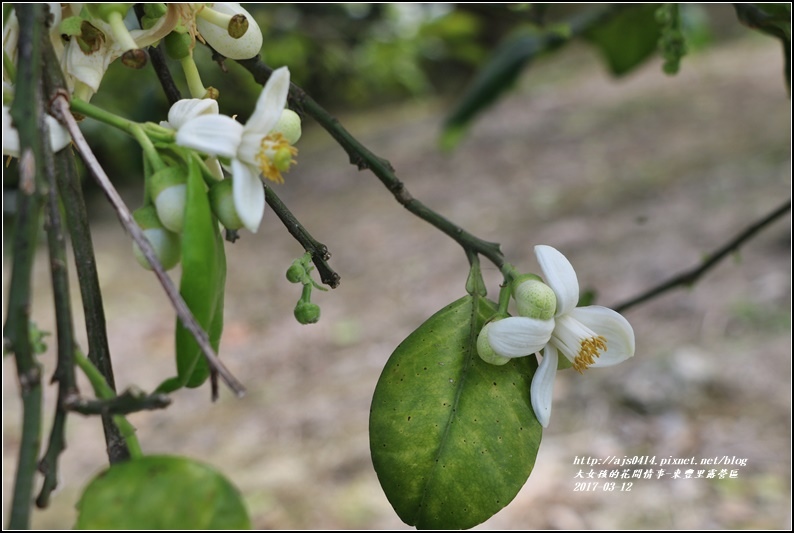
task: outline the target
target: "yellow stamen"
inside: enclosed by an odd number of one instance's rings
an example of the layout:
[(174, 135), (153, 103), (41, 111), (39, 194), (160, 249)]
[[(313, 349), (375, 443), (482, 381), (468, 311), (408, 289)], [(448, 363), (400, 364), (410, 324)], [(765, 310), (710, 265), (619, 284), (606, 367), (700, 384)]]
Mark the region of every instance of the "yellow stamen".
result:
[(280, 184), (284, 183), (284, 179), (280, 172), (285, 172), (296, 162), (294, 158), (297, 154), (297, 148), (291, 146), (281, 133), (273, 133), (266, 136), (262, 139), (260, 151), (256, 155), (259, 168), (262, 175), (269, 180)]
[(581, 340), (580, 350), (572, 364), (572, 367), (581, 374), (587, 368), (595, 362), (595, 358), (600, 356), (600, 351), (606, 351), (607, 347), (606, 338), (602, 336), (598, 336)]

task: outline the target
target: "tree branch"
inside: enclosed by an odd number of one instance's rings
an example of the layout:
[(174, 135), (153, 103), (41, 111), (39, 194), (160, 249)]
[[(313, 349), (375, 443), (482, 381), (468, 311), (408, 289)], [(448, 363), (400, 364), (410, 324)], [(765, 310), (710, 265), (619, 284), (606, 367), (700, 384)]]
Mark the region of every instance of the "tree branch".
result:
[[(397, 201), (413, 214), (429, 223), (450, 237), (463, 247), (464, 251), (483, 255), (500, 269), (506, 263), (499, 248), (499, 244), (483, 240), (471, 234), (426, 206), (411, 195), (403, 183), (398, 179), (392, 166), (388, 160), (379, 157), (366, 148), (341, 125), (337, 119), (332, 116), (298, 86), (292, 83), (288, 98), (292, 106), (296, 107), (313, 118), (330, 134), (349, 156), (350, 163), (357, 166), (359, 170), (369, 169), (393, 195)], [(257, 83), (264, 85), (273, 71), (258, 56), (247, 60), (236, 61), (251, 73)]]
[(774, 221), (791, 210), (791, 201), (789, 200), (761, 219), (753, 223), (733, 238), (713, 252), (699, 265), (676, 275), (664, 282), (639, 295), (617, 305), (612, 308), (616, 311), (622, 312), (634, 306), (647, 301), (677, 287), (693, 285), (698, 279), (715, 266), (723, 259), (737, 250), (745, 242)]
[(32, 266), (36, 248), (42, 204), (41, 192), (44, 188), (43, 164), (43, 142), (48, 136), (41, 105), (41, 61), (40, 46), (45, 26), (46, 10), (43, 4), (15, 4), (15, 10), (19, 22), (18, 65), (15, 96), (10, 111), (14, 124), (18, 130), (20, 145), (20, 162), (19, 201), (14, 233), (12, 274), (8, 297), (7, 317), (3, 334), (6, 348), (14, 353), (22, 403), (22, 427), (19, 452), (9, 524), (9, 529), (25, 529), (29, 528), (33, 485), (41, 437), (41, 409), (42, 405), (41, 370), (30, 341), (30, 301), (32, 277)]
[[(164, 51), (164, 44), (162, 41), (157, 47), (151, 46), (148, 49), (150, 59), (153, 68), (163, 89), (169, 104), (172, 105), (182, 98), (181, 94), (168, 68)], [(144, 15), (144, 7), (142, 3), (136, 3), (134, 8), (139, 24)]]
[(164, 408), (171, 404), (171, 399), (165, 394), (154, 394), (148, 395), (141, 390), (133, 389), (128, 389), (120, 395), (105, 399), (88, 399), (77, 396), (72, 397), (65, 405), (66, 409), (83, 415), (101, 415), (105, 416), (129, 414), (146, 410), (154, 410)]
[(303, 247), (305, 251), (311, 253), (313, 261), (321, 277), (322, 282), (332, 288), (338, 287), (340, 280), (340, 276), (328, 265), (327, 260), (332, 256), (328, 251), (327, 246), (314, 239), (311, 235), (294, 216), (276, 194), (270, 186), (266, 186), (265, 189), (267, 202), (275, 212), (289, 232)]
[[(75, 155), (70, 148), (56, 154), (55, 161), (58, 192), (64, 207), (72, 245), (79, 284), (88, 340), (88, 357), (103, 375), (108, 385), (115, 391), (115, 382), (107, 336), (102, 296), (99, 284), (96, 262), (82, 187), (75, 164)], [(102, 422), (108, 457), (110, 464), (129, 459), (130, 455), (125, 440), (109, 415), (102, 415)], [(65, 86), (63, 75), (49, 39), (44, 42), (44, 86), (47, 94), (54, 94)]]
[(45, 225), (47, 235), (56, 322), (57, 342), (57, 363), (52, 382), (58, 382), (58, 398), (47, 450), (39, 463), (39, 470), (46, 476), (35, 504), (40, 508), (47, 507), (50, 495), (57, 485), (58, 458), (66, 447), (65, 427), (67, 414), (64, 405), (70, 398), (78, 393), (75, 378), (73, 354), (74, 342), (74, 332), (69, 289), (66, 252), (59, 205), (59, 198), (55, 175), (55, 167), (51, 147), (45, 142), (44, 151), (45, 174), (48, 180)]

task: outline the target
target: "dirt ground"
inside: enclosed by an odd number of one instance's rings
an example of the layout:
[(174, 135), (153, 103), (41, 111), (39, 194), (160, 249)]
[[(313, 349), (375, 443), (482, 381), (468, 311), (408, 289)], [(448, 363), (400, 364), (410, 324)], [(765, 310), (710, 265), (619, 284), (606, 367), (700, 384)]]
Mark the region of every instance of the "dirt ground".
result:
[[(689, 266), (790, 197), (790, 102), (781, 77), (781, 51), (775, 40), (759, 37), (719, 47), (685, 58), (680, 75), (667, 78), (656, 61), (619, 82), (609, 78), (586, 49), (575, 47), (532, 68), (513, 92), (478, 123), (457, 151), (447, 156), (436, 151), (436, 137), (447, 103), (419, 102), (340, 119), (371, 150), (391, 161), (413, 196), (482, 238), (500, 242), (508, 261), (526, 271), (538, 271), (531, 248), (536, 244), (554, 245), (572, 261), (582, 285), (596, 289), (602, 305), (618, 304)], [(256, 529), (405, 529), (382, 493), (369, 458), (367, 427), (371, 396), (382, 367), (398, 343), (435, 311), (464, 294), (468, 262), (456, 243), (401, 208), (373, 176), (350, 167), (343, 152), (320, 130), (307, 124), (297, 166), (277, 192), (316, 238), (328, 245), (343, 283), (336, 290), (314, 296), (323, 311), (319, 324), (302, 327), (291, 316), (300, 291), (284, 279), (285, 268), (303, 251), (269, 210), (259, 232), (227, 247), (229, 268), (222, 358), (249, 389), (242, 400), (225, 391), (214, 405), (207, 389), (177, 392), (169, 409), (130, 416), (145, 452), (182, 454), (213, 464), (242, 490)], [(513, 502), (477, 529), (585, 528), (590, 529), (754, 529), (791, 527), (791, 333), (791, 218), (786, 215), (690, 289), (679, 289), (625, 312), (637, 335), (636, 357), (614, 368), (558, 374), (550, 428), (545, 432), (534, 472)], [(129, 241), (100, 197), (92, 203), (96, 247), (117, 384), (150, 390), (173, 372), (173, 315), (153, 276), (134, 264)], [(610, 457), (746, 458), (735, 479), (633, 479), (631, 491), (576, 491), (577, 457)], [(99, 420), (73, 417), (68, 422), (69, 447), (62, 458), (62, 483), (48, 510), (34, 513), (35, 528), (71, 528), (81, 488), (106, 465)], [(19, 402), (13, 361), (4, 360), (3, 470), (4, 510), (9, 505), (19, 434)], [(34, 316), (42, 328), (54, 330), (45, 249), (36, 262)], [(496, 296), (500, 279), (496, 269), (485, 265), (490, 294)], [(49, 373), (54, 367), (52, 349), (41, 358)]]

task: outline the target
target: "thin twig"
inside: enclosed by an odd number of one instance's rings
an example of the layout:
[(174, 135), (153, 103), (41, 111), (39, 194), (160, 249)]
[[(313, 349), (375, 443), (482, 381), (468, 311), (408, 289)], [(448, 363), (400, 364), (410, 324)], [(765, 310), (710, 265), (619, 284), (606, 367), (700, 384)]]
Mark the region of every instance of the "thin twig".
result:
[[(412, 196), (402, 182), (398, 179), (392, 166), (389, 161), (377, 156), (364, 146), (354, 137), (332, 116), (298, 86), (292, 83), (288, 98), (292, 106), (296, 107), (316, 120), (336, 141), (348, 154), (350, 162), (361, 170), (370, 169), (400, 204), (413, 214), (429, 223), (459, 243), (464, 249), (484, 256), (501, 269), (505, 262), (498, 243), (488, 242), (471, 234), (423, 204)], [(273, 71), (257, 56), (247, 60), (236, 61), (251, 73), (257, 83), (264, 85)]]
[(19, 135), (20, 149), (18, 210), (15, 225), (11, 282), (8, 295), (7, 317), (3, 332), (6, 348), (14, 353), (22, 403), (22, 428), (8, 529), (29, 529), (34, 479), (41, 438), (41, 414), (42, 402), (41, 369), (35, 358), (30, 339), (30, 308), (32, 273), (42, 207), (42, 193), (45, 181), (43, 174), (43, 141), (48, 137), (41, 105), (41, 41), (45, 26), (44, 21), (47, 12), (44, 4), (15, 4), (15, 11), (19, 22), (18, 65), (15, 95), (10, 112)]
[(270, 186), (265, 186), (266, 200), (292, 236), (302, 245), (305, 251), (311, 253), (313, 261), (321, 277), (322, 282), (332, 288), (338, 287), (340, 280), (340, 276), (328, 265), (327, 260), (331, 257), (326, 245), (314, 239), (312, 236), (289, 210), (276, 194)]
[(245, 390), (241, 383), (234, 377), (218, 358), (211, 346), (207, 334), (197, 322), (175, 286), (161, 265), (150, 243), (132, 217), (131, 213), (100, 165), (82, 134), (69, 109), (68, 97), (61, 92), (53, 100), (53, 114), (67, 127), (80, 154), (114, 208), (121, 223), (141, 250), (154, 271), (183, 325), (193, 335), (207, 360), (210, 368), (216, 370), (221, 378), (232, 391), (239, 397), (243, 395)]
[(715, 266), (723, 259), (737, 250), (745, 242), (768, 225), (791, 210), (791, 199), (783, 204), (761, 219), (753, 223), (729, 241), (710, 254), (707, 259), (697, 266), (678, 274), (641, 294), (613, 307), (617, 312), (622, 312), (634, 306), (647, 301), (668, 291), (678, 287), (693, 285), (700, 277)]
[[(169, 104), (172, 105), (182, 98), (181, 94), (168, 68), (164, 51), (165, 46), (163, 41), (156, 47), (151, 45), (148, 49), (149, 56), (153, 68), (164, 91)], [(142, 3), (136, 3), (134, 9), (140, 25), (144, 13), (144, 7)]]
[[(66, 216), (74, 255), (76, 271), (79, 283), (89, 349), (88, 357), (103, 375), (108, 385), (115, 391), (115, 382), (107, 336), (104, 311), (89, 223), (81, 184), (76, 167), (74, 152), (70, 149), (60, 151), (55, 157), (57, 185)], [(108, 458), (111, 464), (130, 459), (130, 454), (126, 442), (110, 415), (102, 415), (102, 422)], [(46, 94), (53, 94), (65, 86), (64, 78), (50, 40), (46, 38), (44, 45), (43, 81)]]
[(123, 415), (148, 410), (162, 409), (171, 404), (171, 400), (167, 395), (158, 393), (149, 395), (140, 390), (128, 389), (121, 394), (108, 399), (91, 399), (75, 396), (65, 405), (66, 409), (83, 415)]
[(58, 397), (47, 450), (39, 463), (39, 469), (44, 475), (44, 481), (35, 504), (41, 509), (48, 506), (51, 493), (58, 485), (58, 461), (60, 455), (66, 447), (66, 423), (67, 415), (64, 404), (78, 393), (75, 376), (73, 355), (74, 341), (74, 331), (69, 288), (65, 242), (59, 206), (59, 196), (55, 175), (55, 166), (51, 148), (46, 142), (44, 146), (44, 168), (48, 181), (45, 226), (47, 235), (56, 322), (57, 344), (57, 363), (52, 382), (58, 382)]

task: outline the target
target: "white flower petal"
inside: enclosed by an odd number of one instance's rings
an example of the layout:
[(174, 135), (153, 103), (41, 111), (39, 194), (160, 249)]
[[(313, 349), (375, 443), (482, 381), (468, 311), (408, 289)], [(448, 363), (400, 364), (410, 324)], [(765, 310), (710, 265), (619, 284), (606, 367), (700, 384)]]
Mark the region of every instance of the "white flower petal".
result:
[(543, 352), (543, 357), (541, 362), (533, 377), (530, 392), (531, 403), (537, 419), (544, 428), (548, 427), (553, 397), (553, 387), (558, 365), (558, 353), (556, 348), (551, 345), (547, 345)]
[(265, 194), (262, 181), (253, 168), (235, 159), (232, 163), (232, 181), (234, 205), (240, 219), (245, 227), (252, 233), (256, 233), (263, 217), (265, 206)]
[(491, 323), (488, 339), (491, 346), (497, 354), (506, 357), (522, 357), (538, 352), (549, 342), (554, 326), (554, 320), (542, 320), (524, 317), (510, 317)]
[(20, 145), (18, 131), (14, 128), (12, 119), (10, 113), (10, 108), (4, 105), (2, 108), (2, 131), (3, 155), (11, 156), (17, 158), (19, 157)]
[(205, 115), (217, 115), (219, 111), (217, 100), (207, 98), (205, 99), (182, 99), (173, 104), (168, 113), (168, 123), (172, 129), (180, 129), (185, 123), (194, 118)]
[(624, 361), (633, 356), (635, 352), (635, 337), (632, 327), (624, 317), (615, 311), (602, 306), (588, 306), (572, 309), (570, 316), (579, 321), (597, 334), (606, 337), (607, 350), (600, 353), (600, 355), (590, 367), (605, 367), (614, 365)]
[(557, 297), (557, 308), (555, 316), (559, 316), (568, 312), (577, 306), (579, 296), (579, 286), (576, 274), (571, 264), (563, 254), (551, 246), (537, 245), (534, 250), (544, 276), (544, 280), (552, 289)]
[(268, 134), (278, 122), (285, 107), (290, 84), (290, 74), (287, 67), (281, 67), (273, 72), (264, 87), (258, 99), (254, 110), (245, 127), (246, 134), (250, 133), (254, 135), (263, 136)]
[(243, 131), (243, 126), (230, 117), (223, 115), (202, 115), (186, 122), (177, 132), (176, 143), (181, 146), (194, 149), (213, 156), (219, 156), (232, 158), (236, 157), (237, 151), (240, 144)]
[[(17, 129), (13, 125), (13, 121), (10, 112), (10, 106), (3, 106), (2, 111), (3, 155), (19, 158), (20, 143)], [(48, 115), (45, 118), (49, 132), (50, 144), (53, 152), (58, 152), (70, 144), (71, 138), (68, 132), (56, 119)]]

